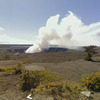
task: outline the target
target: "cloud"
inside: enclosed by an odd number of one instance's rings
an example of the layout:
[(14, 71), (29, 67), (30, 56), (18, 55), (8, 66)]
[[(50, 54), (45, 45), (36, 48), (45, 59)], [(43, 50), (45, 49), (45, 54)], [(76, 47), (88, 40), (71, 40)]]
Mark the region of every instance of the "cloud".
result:
[(5, 29), (1, 27), (0, 26), (0, 31), (4, 31)]
[(5, 44), (27, 44), (34, 43), (32, 41), (20, 39), (12, 37), (7, 34), (4, 33), (4, 31), (5, 29), (1, 27), (0, 28), (0, 43)]
[(0, 43), (7, 44), (27, 44), (34, 43), (30, 40), (29, 42), (29, 40), (19, 39), (12, 37), (6, 34), (2, 34), (1, 36), (0, 34)]
[(66, 47), (67, 46), (78, 46), (95, 45), (99, 45), (100, 47), (100, 35), (99, 37), (100, 29), (100, 22), (89, 24), (91, 25), (85, 25), (82, 21), (82, 20), (78, 18), (75, 14), (70, 11), (68, 11), (69, 15), (68, 13), (64, 18), (63, 17), (60, 23), (59, 22), (58, 24), (60, 15), (58, 14), (54, 16), (51, 16), (47, 21), (46, 25), (42, 27), (39, 29), (39, 33), (37, 37), (39, 39), (35, 40), (34, 46), (32, 46), (25, 52), (28, 53), (32, 53), (39, 52), (44, 48), (48, 48), (50, 44), (53, 44), (62, 45)]
[(0, 34), (3, 34), (3, 31), (6, 30), (2, 27), (0, 27)]

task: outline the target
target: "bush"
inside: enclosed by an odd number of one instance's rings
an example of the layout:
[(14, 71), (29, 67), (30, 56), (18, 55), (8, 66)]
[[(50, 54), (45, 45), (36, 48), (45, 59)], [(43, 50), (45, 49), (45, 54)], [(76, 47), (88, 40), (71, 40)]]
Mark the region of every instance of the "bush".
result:
[(57, 80), (59, 80), (59, 79), (56, 75), (55, 73), (51, 72), (48, 70), (45, 70), (41, 71), (25, 71), (21, 76), (21, 81), (20, 86), (21, 84), (21, 89), (24, 91), (30, 90), (32, 88), (36, 88), (39, 84), (43, 84)]
[(12, 68), (13, 75), (14, 74), (21, 74), (22, 72), (22, 67), (16, 67), (18, 66)]
[(30, 91), (33, 95), (37, 94), (41, 94), (52, 95), (56, 98), (59, 98), (59, 100), (79, 100), (77, 99), (81, 98), (80, 91), (81, 91), (81, 87), (80, 89), (77, 85), (73, 84), (75, 85), (69, 84), (69, 83), (64, 81), (60, 78), (58, 76), (57, 77), (55, 73), (51, 72), (48, 70), (43, 70), (41, 71), (25, 71), (20, 77), (20, 85), (22, 90), (25, 91)]
[(21, 62), (17, 63), (16, 67), (17, 66), (18, 67), (22, 67), (23, 64)]
[(83, 76), (82, 80), (80, 81), (82, 82), (81, 85), (84, 86), (85, 86), (89, 89), (95, 91), (100, 91), (100, 72), (95, 72), (97, 73), (92, 73), (88, 75)]
[(14, 67), (0, 67), (0, 72), (3, 72), (1, 71), (5, 72), (9, 72), (11, 74), (21, 74), (22, 72), (22, 66), (16, 66)]
[(48, 83), (44, 85), (39, 85), (37, 88), (33, 89), (32, 87), (31, 92), (33, 94), (38, 94), (36, 93), (40, 94), (38, 93), (43, 94), (52, 95), (56, 98), (59, 98), (59, 100), (78, 100), (80, 97), (80, 93), (81, 89), (78, 87), (70, 84), (66, 82), (60, 81), (56, 81), (58, 82), (54, 82)]
[(14, 74), (21, 74), (22, 72), (22, 68), (23, 64), (20, 62), (19, 63), (18, 62), (16, 66), (12, 68), (14, 70)]
[(4, 70), (1, 66), (0, 68), (0, 72), (4, 71)]
[(21, 62), (24, 64), (31, 64), (32, 62), (28, 60)]
[(4, 56), (4, 60), (10, 60), (10, 54), (5, 54)]

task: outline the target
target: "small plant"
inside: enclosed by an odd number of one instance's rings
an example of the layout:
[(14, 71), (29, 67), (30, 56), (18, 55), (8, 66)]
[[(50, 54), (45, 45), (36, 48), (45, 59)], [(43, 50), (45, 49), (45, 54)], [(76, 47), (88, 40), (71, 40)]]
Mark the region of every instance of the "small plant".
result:
[(100, 72), (95, 72), (97, 73), (92, 73), (88, 75), (83, 76), (81, 81), (81, 85), (84, 86), (85, 86), (89, 89), (95, 91), (100, 91)]
[(31, 64), (32, 62), (28, 60), (21, 62), (24, 64)]
[(12, 68), (14, 74), (21, 74), (22, 72), (22, 67), (16, 67), (18, 66)]
[(0, 72), (4, 71), (4, 70), (1, 66), (0, 68)]
[(10, 54), (5, 54), (4, 56), (4, 60), (10, 60)]
[(3, 72), (12, 72), (12, 67), (6, 67), (2, 69), (5, 71)]
[(17, 66), (18, 67), (22, 67), (23, 64), (21, 62), (17, 63), (16, 67)]
[(21, 74), (22, 72), (22, 66), (16, 66), (14, 67), (0, 67), (0, 72), (4, 71), (2, 72), (8, 72), (12, 74)]

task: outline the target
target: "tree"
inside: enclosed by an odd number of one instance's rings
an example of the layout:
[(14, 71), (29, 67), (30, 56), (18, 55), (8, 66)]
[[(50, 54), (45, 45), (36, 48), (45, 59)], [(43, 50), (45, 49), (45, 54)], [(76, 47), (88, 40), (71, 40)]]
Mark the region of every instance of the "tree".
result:
[(85, 51), (87, 54), (85, 57), (85, 60), (90, 61), (92, 61), (92, 56), (96, 53), (95, 48), (98, 46), (91, 45), (90, 46), (86, 46), (84, 47)]

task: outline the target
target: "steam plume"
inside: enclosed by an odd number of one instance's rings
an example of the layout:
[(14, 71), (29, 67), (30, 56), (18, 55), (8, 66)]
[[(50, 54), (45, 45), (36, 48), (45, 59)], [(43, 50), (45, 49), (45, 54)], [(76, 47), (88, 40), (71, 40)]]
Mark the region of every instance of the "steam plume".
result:
[(46, 26), (41, 27), (39, 30), (39, 36), (38, 34), (37, 38), (34, 43), (34, 46), (29, 47), (26, 51), (26, 53), (32, 53), (39, 52), (44, 48), (48, 48), (50, 44), (62, 45), (66, 47), (67, 46), (77, 46), (96, 45), (100, 45), (100, 22), (89, 24), (91, 25), (85, 25), (75, 14), (70, 11), (68, 11), (69, 14), (65, 17), (62, 19), (60, 23), (59, 22), (58, 24), (60, 15), (58, 14), (49, 18), (47, 21)]

